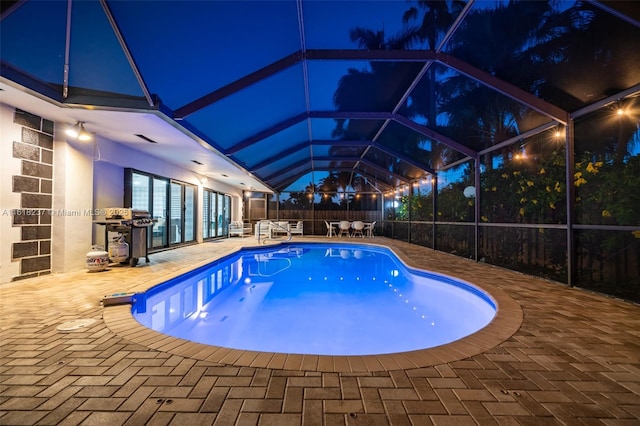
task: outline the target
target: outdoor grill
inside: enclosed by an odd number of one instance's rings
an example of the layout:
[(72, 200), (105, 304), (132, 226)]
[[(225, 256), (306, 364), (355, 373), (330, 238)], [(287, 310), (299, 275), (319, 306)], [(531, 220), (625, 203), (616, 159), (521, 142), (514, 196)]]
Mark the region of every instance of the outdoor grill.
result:
[(144, 257), (146, 262), (149, 263), (147, 229), (153, 226), (156, 221), (152, 219), (149, 211), (126, 208), (105, 208), (105, 220), (94, 221), (97, 224), (105, 226), (105, 249), (109, 252), (109, 244), (112, 243), (113, 237), (111, 234), (115, 233), (123, 235), (129, 247), (129, 255), (126, 261), (121, 263), (128, 263), (132, 266), (136, 266), (140, 257)]

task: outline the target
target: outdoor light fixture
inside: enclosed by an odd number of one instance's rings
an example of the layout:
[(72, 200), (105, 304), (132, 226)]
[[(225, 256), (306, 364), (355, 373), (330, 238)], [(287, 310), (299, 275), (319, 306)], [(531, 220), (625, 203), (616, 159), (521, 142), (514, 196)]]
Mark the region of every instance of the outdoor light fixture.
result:
[(84, 127), (84, 122), (78, 121), (75, 125), (66, 129), (65, 132), (68, 136), (81, 141), (88, 141), (92, 139), (91, 135)]
[(623, 100), (619, 99), (614, 103), (613, 110), (614, 110), (616, 115), (618, 116), (622, 116), (627, 114)]

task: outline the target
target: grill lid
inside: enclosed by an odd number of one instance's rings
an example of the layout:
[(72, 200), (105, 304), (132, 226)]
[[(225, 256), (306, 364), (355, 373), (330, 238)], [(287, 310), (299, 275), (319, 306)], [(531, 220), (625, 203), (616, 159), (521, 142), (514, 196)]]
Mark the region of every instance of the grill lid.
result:
[(123, 220), (127, 220), (149, 218), (151, 217), (150, 213), (146, 210), (133, 209), (129, 208), (121, 207), (110, 207), (104, 209), (105, 213), (105, 219), (110, 220), (116, 219)]

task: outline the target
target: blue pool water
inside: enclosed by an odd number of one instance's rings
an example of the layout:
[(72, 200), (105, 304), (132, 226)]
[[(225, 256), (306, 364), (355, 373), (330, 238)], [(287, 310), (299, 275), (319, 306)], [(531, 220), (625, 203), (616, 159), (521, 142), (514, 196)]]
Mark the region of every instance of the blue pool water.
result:
[(245, 249), (155, 287), (137, 297), (132, 309), (134, 317), (142, 324), (165, 334), (201, 343), (244, 350), (323, 355), (362, 355), (394, 353), (433, 347), (455, 341), (486, 326), (495, 316), (496, 306), (488, 295), (474, 286), (449, 277), (406, 267), (389, 249), (363, 244), (292, 243), (273, 246)]

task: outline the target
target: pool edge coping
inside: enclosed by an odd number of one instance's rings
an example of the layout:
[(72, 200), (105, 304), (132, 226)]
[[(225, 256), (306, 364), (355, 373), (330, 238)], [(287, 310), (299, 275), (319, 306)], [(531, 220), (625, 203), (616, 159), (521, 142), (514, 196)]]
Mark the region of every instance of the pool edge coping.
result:
[[(390, 371), (429, 367), (461, 360), (483, 353), (501, 344), (515, 334), (521, 326), (524, 319), (523, 311), (520, 305), (508, 294), (495, 286), (475, 283), (459, 277), (428, 270), (412, 264), (403, 252), (382, 244), (363, 242), (358, 244), (378, 246), (389, 250), (400, 259), (402, 263), (411, 268), (423, 270), (450, 277), (472, 285), (484, 291), (496, 303), (496, 315), (488, 325), (476, 332), (450, 343), (426, 349), (386, 354), (341, 356), (321, 355), (310, 355), (264, 352), (232, 349), (198, 343), (166, 335), (146, 327), (136, 321), (133, 316), (130, 304), (103, 307), (103, 319), (108, 328), (115, 334), (125, 339), (151, 349), (179, 356), (228, 366), (323, 372), (342, 372), (346, 373)], [(167, 277), (142, 284), (146, 290), (169, 279), (217, 260), (211, 259), (195, 265), (175, 271)]]

